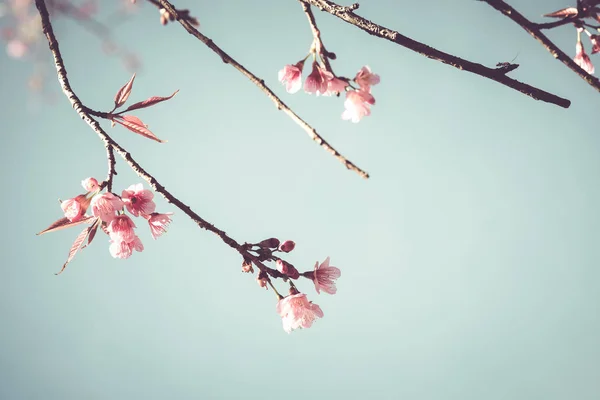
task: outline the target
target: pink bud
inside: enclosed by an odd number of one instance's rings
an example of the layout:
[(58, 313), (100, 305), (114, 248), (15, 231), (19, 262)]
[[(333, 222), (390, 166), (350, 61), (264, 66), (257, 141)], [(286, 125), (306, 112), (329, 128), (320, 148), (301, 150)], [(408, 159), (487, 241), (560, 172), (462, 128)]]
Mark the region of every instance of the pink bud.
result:
[(286, 263), (281, 260), (277, 260), (276, 264), (277, 268), (277, 270), (283, 274), (286, 274), (287, 276), (288, 271), (288, 267), (287, 263)]
[(259, 286), (268, 289), (267, 286), (268, 278), (265, 272), (261, 271), (258, 275), (256, 279)]
[(247, 273), (253, 273), (253, 269), (252, 264), (251, 262), (247, 262), (245, 260), (242, 264), (242, 272)]
[(99, 189), (98, 181), (94, 178), (93, 177), (89, 177), (82, 181), (81, 183), (84, 189), (89, 192), (95, 191)]
[(263, 248), (277, 248), (280, 244), (280, 243), (279, 239), (275, 238), (269, 238), (271, 239), (266, 239), (258, 243), (259, 246)]
[(294, 242), (290, 240), (287, 240), (280, 245), (279, 250), (287, 253), (292, 251), (295, 247), (295, 242)]

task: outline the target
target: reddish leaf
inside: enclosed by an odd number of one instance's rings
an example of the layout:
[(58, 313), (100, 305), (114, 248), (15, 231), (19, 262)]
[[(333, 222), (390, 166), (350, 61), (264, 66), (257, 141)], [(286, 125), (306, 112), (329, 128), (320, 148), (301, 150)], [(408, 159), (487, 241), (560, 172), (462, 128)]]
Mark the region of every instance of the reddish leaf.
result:
[(80, 220), (72, 222), (65, 217), (58, 220), (53, 223), (46, 229), (36, 234), (36, 235), (40, 235), (51, 232), (78, 225), (82, 223), (91, 223), (91, 219), (95, 218), (91, 216), (85, 216)]
[(146, 125), (138, 118), (134, 116), (130, 115), (121, 116), (115, 117), (114, 121), (122, 125), (128, 129), (147, 138), (157, 141), (161, 143), (165, 143), (167, 141), (164, 141), (155, 136), (152, 132), (148, 130)]
[(91, 244), (95, 236), (98, 229), (100, 219), (96, 219), (96, 220), (92, 226), (91, 225), (91, 230), (88, 238), (88, 242), (87, 245)]
[(546, 17), (563, 18), (572, 16), (576, 16), (578, 15), (578, 11), (576, 7), (568, 7), (542, 16)]
[(130, 106), (125, 110), (122, 112), (125, 112), (137, 109), (150, 107), (160, 102), (165, 101), (171, 99), (174, 95), (178, 93), (179, 89), (171, 95), (167, 97), (154, 96), (147, 99), (141, 102), (136, 103)]
[(68, 257), (66, 261), (63, 265), (61, 269), (56, 275), (58, 275), (62, 273), (68, 264), (75, 256), (82, 246), (86, 238), (92, 229), (94, 227), (87, 227), (78, 235), (71, 247)]
[(115, 109), (122, 106), (127, 100), (131, 92), (133, 83), (135, 78), (135, 72), (132, 77), (127, 84), (120, 88), (116, 95), (114, 100), (115, 102)]

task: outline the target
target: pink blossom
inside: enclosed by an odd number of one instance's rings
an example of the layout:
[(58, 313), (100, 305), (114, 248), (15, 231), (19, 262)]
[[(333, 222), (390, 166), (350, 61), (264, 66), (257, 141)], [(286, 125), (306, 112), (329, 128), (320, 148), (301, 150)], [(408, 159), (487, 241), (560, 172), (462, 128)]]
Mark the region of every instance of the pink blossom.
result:
[(134, 250), (140, 252), (144, 250), (144, 247), (139, 237), (134, 235), (133, 239), (131, 241), (115, 240), (111, 240), (111, 244), (109, 248), (111, 255), (115, 258), (127, 259), (131, 256)]
[(85, 195), (80, 195), (75, 198), (73, 198), (66, 200), (61, 203), (61, 207), (63, 211), (65, 216), (69, 221), (73, 222), (81, 220), (86, 211), (87, 205), (85, 199)]
[(279, 250), (283, 252), (289, 253), (290, 252), (295, 248), (295, 242), (290, 240), (286, 240), (279, 246)]
[(344, 92), (346, 87), (348, 86), (348, 82), (343, 80), (336, 77), (332, 77), (334, 78), (329, 81), (328, 82), (328, 89), (325, 95), (337, 95), (342, 92)]
[(134, 223), (129, 216), (122, 214), (116, 216), (110, 223), (108, 227), (108, 231), (112, 240), (117, 241), (121, 241), (130, 242), (134, 240), (135, 236), (134, 228), (136, 228)]
[(154, 196), (150, 190), (143, 189), (143, 185), (141, 183), (132, 185), (127, 189), (122, 191), (122, 198), (125, 205), (130, 213), (135, 216), (146, 215), (153, 213), (155, 210), (155, 204), (152, 200)]
[(164, 233), (166, 232), (168, 225), (172, 222), (170, 217), (174, 213), (153, 213), (148, 216), (148, 222), (150, 227), (151, 233), (153, 238), (156, 239)]
[(91, 192), (99, 190), (99, 186), (98, 182), (95, 178), (91, 177), (89, 177), (82, 181), (81, 183), (83, 187), (86, 191)]
[(323, 69), (319, 66), (317, 62), (313, 62), (313, 69), (311, 73), (307, 78), (304, 84), (304, 88), (305, 92), (310, 93), (316, 93), (317, 96), (321, 94), (325, 94), (328, 89), (328, 82), (333, 79), (333, 74)]
[(353, 90), (347, 92), (345, 103), (344, 101), (345, 110), (342, 115), (342, 119), (346, 120), (350, 120), (354, 123), (358, 122), (365, 116), (370, 115), (370, 111), (369, 104), (375, 104), (375, 99), (371, 94), (363, 90)]
[(313, 273), (311, 277), (314, 283), (316, 291), (320, 294), (320, 290), (332, 295), (336, 293), (337, 289), (335, 284), (335, 280), (341, 276), (341, 272), (339, 268), (331, 266), (329, 266), (330, 257), (327, 257), (324, 262), (320, 264), (316, 262)]
[(380, 82), (380, 78), (378, 74), (373, 74), (369, 66), (363, 66), (358, 72), (355, 77), (354, 80), (363, 90), (370, 91), (370, 86), (378, 84)]
[(311, 328), (313, 321), (317, 318), (322, 318), (324, 315), (320, 307), (316, 304), (309, 302), (305, 294), (300, 293), (288, 296), (278, 301), (276, 309), (278, 314), (282, 317), (283, 329), (288, 333), (297, 328)]
[(573, 60), (579, 66), (584, 70), (590, 74), (594, 74), (594, 67), (582, 44), (581, 40), (578, 40), (576, 44), (576, 54)]
[(117, 210), (121, 210), (124, 205), (123, 201), (112, 193), (108, 192), (94, 196), (91, 202), (92, 214), (97, 217), (98, 217), (103, 221), (109, 223), (115, 218), (115, 214)]
[(598, 39), (600, 38), (600, 35), (590, 35), (590, 40), (592, 44), (592, 47), (591, 54), (594, 54), (600, 52), (600, 44)]
[(286, 84), (286, 91), (292, 94), (297, 92), (301, 88), (302, 84), (301, 80), (302, 76), (302, 72), (305, 60), (302, 60), (294, 65), (285, 65), (283, 69), (279, 71), (278, 76), (279, 82)]
[(28, 50), (28, 46), (21, 40), (17, 39), (13, 39), (8, 42), (6, 49), (8, 55), (13, 58), (22, 58), (26, 54)]

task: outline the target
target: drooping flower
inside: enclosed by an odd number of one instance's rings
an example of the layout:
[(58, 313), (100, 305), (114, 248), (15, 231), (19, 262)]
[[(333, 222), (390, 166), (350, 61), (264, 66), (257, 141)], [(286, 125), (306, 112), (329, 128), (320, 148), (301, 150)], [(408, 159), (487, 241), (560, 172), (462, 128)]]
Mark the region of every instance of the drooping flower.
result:
[(307, 78), (304, 84), (304, 89), (306, 93), (316, 93), (317, 96), (322, 95), (326, 93), (328, 89), (328, 82), (333, 78), (333, 74), (321, 68), (316, 61), (313, 64), (313, 69), (311, 73)]
[(151, 234), (154, 239), (156, 239), (164, 233), (165, 233), (169, 225), (172, 221), (170, 217), (174, 213), (153, 213), (148, 216), (148, 221), (150, 228)]
[(337, 95), (340, 93), (344, 92), (346, 87), (348, 86), (348, 82), (344, 80), (343, 80), (336, 77), (332, 77), (334, 78), (329, 81), (328, 82), (328, 91), (324, 94), (328, 96), (333, 95)]
[(288, 296), (280, 300), (277, 304), (276, 308), (277, 312), (282, 318), (283, 329), (288, 333), (297, 328), (311, 328), (313, 321), (317, 318), (322, 318), (324, 315), (320, 307), (316, 304), (309, 302), (305, 294), (297, 293), (297, 294)]
[(581, 39), (581, 33), (583, 30), (582, 28), (578, 28), (577, 33), (576, 54), (573, 61), (585, 71), (589, 73), (589, 74), (593, 74), (595, 69), (592, 63), (583, 46)]
[(353, 90), (347, 92), (345, 103), (344, 101), (345, 110), (342, 115), (342, 119), (346, 120), (350, 120), (354, 123), (358, 123), (364, 116), (370, 115), (370, 109), (369, 105), (375, 104), (375, 99), (371, 94), (363, 90)]
[(66, 200), (61, 203), (61, 207), (65, 216), (69, 221), (73, 222), (81, 220), (86, 210), (88, 203), (85, 199), (85, 195), (80, 195), (76, 197)]
[(153, 213), (156, 207), (152, 199), (154, 196), (151, 190), (143, 189), (143, 185), (140, 183), (132, 185), (127, 189), (122, 191), (122, 198), (125, 205), (130, 213), (135, 216), (146, 215)]
[(318, 260), (315, 265), (314, 270), (309, 276), (313, 281), (315, 286), (316, 291), (319, 295), (321, 290), (329, 294), (335, 294), (337, 290), (335, 283), (335, 280), (341, 276), (341, 272), (339, 268), (335, 267), (329, 265), (330, 257), (327, 257), (323, 263), (319, 264)]
[(124, 214), (120, 214), (115, 217), (110, 223), (107, 229), (109, 233), (111, 239), (115, 241), (121, 241), (130, 242), (134, 240), (135, 236), (134, 228), (136, 227), (132, 219), (128, 216)]
[(296, 93), (302, 86), (301, 77), (302, 79), (302, 72), (305, 60), (301, 60), (301, 61), (293, 65), (285, 65), (283, 69), (278, 72), (278, 78), (280, 82), (286, 85), (286, 91), (291, 94)]
[(81, 183), (84, 189), (89, 192), (93, 192), (98, 190), (99, 186), (98, 182), (95, 178), (91, 177), (84, 179)]
[(134, 250), (140, 252), (144, 250), (144, 247), (139, 237), (134, 235), (134, 237), (131, 241), (115, 240), (111, 240), (111, 244), (109, 248), (111, 255), (115, 258), (127, 259), (131, 256)]
[(115, 218), (115, 214), (117, 210), (121, 210), (124, 205), (123, 201), (112, 193), (108, 192), (94, 196), (91, 202), (92, 214), (97, 217), (98, 217), (103, 221), (109, 223)]
[(357, 73), (354, 80), (363, 90), (370, 91), (370, 86), (378, 84), (380, 82), (380, 78), (378, 74), (373, 74), (369, 66), (363, 66)]

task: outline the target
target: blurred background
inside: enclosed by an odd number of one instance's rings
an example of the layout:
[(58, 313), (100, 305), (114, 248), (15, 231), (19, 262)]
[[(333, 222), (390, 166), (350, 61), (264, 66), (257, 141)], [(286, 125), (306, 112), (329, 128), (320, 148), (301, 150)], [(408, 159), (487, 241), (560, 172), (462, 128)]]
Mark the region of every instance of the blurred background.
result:
[[(352, 76), (365, 64), (381, 77), (371, 115), (357, 124), (342, 120), (343, 98), (287, 94), (277, 79), (278, 70), (305, 57), (313, 37), (298, 1), (175, 1), (199, 19), (201, 31), (269, 85), (340, 152), (371, 174), (371, 180), (360, 179), (319, 147), (248, 80), (173, 22), (161, 27), (157, 8), (141, 0), (134, 6), (118, 0), (82, 4), (109, 28), (118, 54), (74, 18), (59, 17), (54, 21), (72, 87), (89, 108), (110, 112), (116, 91), (137, 71), (130, 103), (180, 90), (172, 100), (136, 113), (165, 144), (159, 144), (103, 121), (102, 126), (175, 196), (240, 242), (256, 242), (269, 237), (294, 240), (297, 246), (286, 258), (304, 272), (328, 257), (342, 272), (336, 296), (317, 295), (311, 281), (299, 280), (298, 285), (326, 314), (309, 329), (284, 333), (273, 293), (257, 287), (255, 276), (241, 273), (241, 256), (157, 196), (157, 211), (175, 213), (168, 233), (154, 242), (142, 220), (136, 221), (145, 250), (124, 261), (110, 257), (107, 237), (102, 233), (57, 277), (79, 227), (40, 236), (34, 235), (62, 216), (58, 201), (82, 194), (81, 179), (106, 177), (105, 151), (99, 137), (82, 122), (59, 89), (47, 44), (38, 36), (21, 55), (15, 47), (0, 55), (2, 143), (0, 147), (3, 220), (0, 291), (0, 399), (338, 399), (600, 399), (600, 246), (600, 135), (598, 131), (599, 94), (565, 67), (513, 22), (482, 2), (362, 0), (358, 14), (449, 53), (489, 66), (515, 58), (520, 67), (509, 76), (572, 100), (569, 110), (534, 100), (504, 86), (439, 63), (369, 35), (325, 13), (314, 10), (326, 47), (338, 55), (332, 66), (339, 75)], [(568, 2), (511, 0), (511, 4), (531, 19), (573, 4)], [(575, 53), (576, 29), (566, 25), (547, 34), (572, 57)], [(114, 192), (141, 181), (119, 157)], [(6, 32), (17, 24), (6, 0), (0, 25)]]

